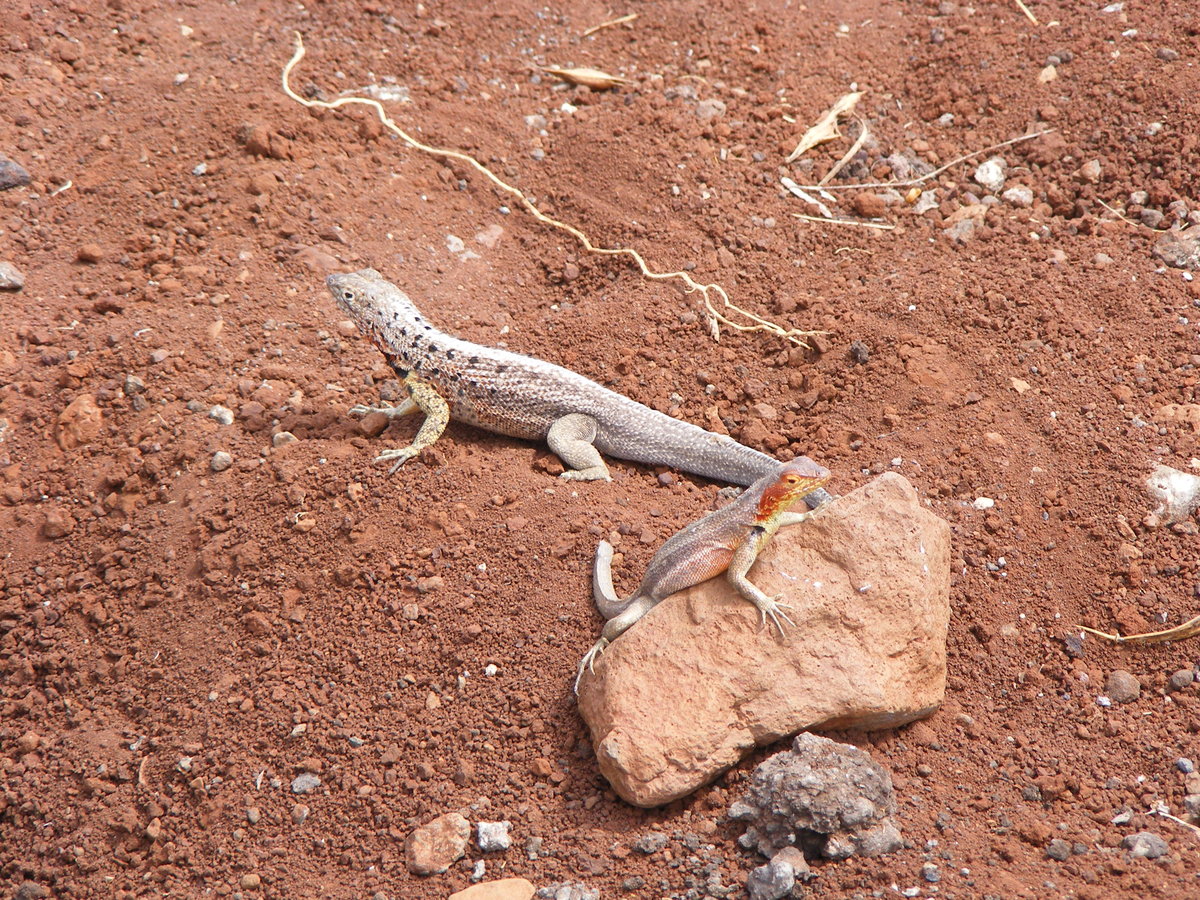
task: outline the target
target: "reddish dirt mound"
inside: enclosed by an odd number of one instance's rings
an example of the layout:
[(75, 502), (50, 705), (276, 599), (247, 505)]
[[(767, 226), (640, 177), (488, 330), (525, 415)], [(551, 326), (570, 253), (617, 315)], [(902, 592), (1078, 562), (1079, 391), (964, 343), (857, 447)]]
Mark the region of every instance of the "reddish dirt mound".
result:
[[(894, 771), (907, 850), (883, 859), (816, 864), (822, 896), (1054, 896), (1198, 896), (1197, 836), (1146, 811), (1163, 802), (1180, 817), (1200, 728), (1200, 688), (1185, 685), (1200, 643), (1127, 648), (1065, 642), (1073, 623), (1146, 631), (1196, 614), (1196, 528), (1147, 529), (1143, 479), (1157, 461), (1186, 469), (1200, 447), (1188, 415), (1160, 416), (1163, 406), (1196, 403), (1200, 285), (1152, 256), (1156, 230), (1199, 219), (1200, 12), (1193, 1), (1032, 4), (1037, 26), (1012, 3), (665, 4), (583, 39), (584, 29), (628, 10), (589, 2), (565, 12), (534, 4), (191, 3), (7, 1), (0, 36), (0, 150), (29, 170), (33, 183), (0, 193), (0, 259), (25, 273), (24, 290), (0, 295), (0, 544), (0, 876), (9, 895), (70, 897), (230, 895), (440, 898), (468, 883), (478, 850), (444, 875), (419, 880), (405, 871), (401, 844), (413, 827), (447, 811), (513, 823), (514, 849), (487, 859), (487, 875), (588, 883), (607, 897), (724, 896), (762, 861), (737, 847), (725, 810), (764, 751), (688, 801), (649, 813), (619, 803), (599, 776), (569, 689), (577, 660), (598, 634), (587, 575), (598, 536), (621, 532), (626, 589), (662, 539), (710, 507), (717, 485), (615, 462), (613, 484), (564, 484), (547, 450), (454, 425), (432, 451), (391, 477), (372, 457), (412, 434), (411, 422), (368, 437), (345, 409), (397, 393), (382, 357), (340, 317), (321, 285), (324, 272), (372, 266), (406, 287), (444, 329), (565, 364), (649, 405), (730, 433), (784, 458), (803, 451), (834, 469), (840, 493), (887, 469), (904, 473), (955, 532), (950, 694), (927, 724), (851, 739)], [(656, 266), (722, 282), (738, 303), (788, 324), (829, 331), (808, 352), (756, 334), (709, 341), (696, 297), (595, 256), (516, 209), (477, 174), (407, 149), (362, 113), (307, 112), (278, 89), (296, 29), (309, 43), (295, 86), (327, 97), (373, 85), (409, 97), (388, 109), (423, 140), (468, 151), (602, 243), (635, 246)], [(972, 180), (982, 156), (930, 179), (920, 199), (881, 191), (838, 193), (839, 215), (879, 215), (894, 231), (806, 223), (790, 214), (816, 212), (778, 182), (818, 180), (850, 145), (834, 141), (783, 167), (802, 131), (855, 83), (870, 136), (835, 184), (912, 177), (969, 152), (1050, 126), (1053, 134), (1002, 149), (1005, 185), (989, 191)], [(633, 81), (613, 92), (563, 86), (531, 64), (599, 67)], [(1146, 829), (1170, 842), (1158, 860), (1130, 859), (1120, 840)], [(1127, 703), (1097, 703), (1113, 670), (1133, 672), (1141, 695)], [(630, 849), (650, 829), (669, 837), (651, 856)], [(315, 792), (290, 793), (299, 772), (320, 777)]]

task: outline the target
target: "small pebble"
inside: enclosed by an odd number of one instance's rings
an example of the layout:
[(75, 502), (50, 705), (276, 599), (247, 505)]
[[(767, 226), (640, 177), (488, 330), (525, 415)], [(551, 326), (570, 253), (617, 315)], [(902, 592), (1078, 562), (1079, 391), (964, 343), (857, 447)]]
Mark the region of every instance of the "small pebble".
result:
[(297, 442), (298, 438), (293, 433), (286, 431), (281, 431), (273, 435), (272, 440), (273, 447), (280, 448), (288, 445)]
[(648, 855), (655, 853), (664, 849), (668, 841), (667, 835), (661, 832), (651, 832), (639, 838), (633, 845), (633, 849), (641, 853)]
[(243, 890), (257, 890), (261, 885), (261, 877), (255, 873), (247, 873), (240, 878), (240, 885)]
[(123, 384), (123, 392), (128, 396), (139, 394), (145, 390), (145, 383), (141, 379), (134, 375), (127, 375)]
[(1062, 839), (1056, 838), (1050, 841), (1046, 849), (1046, 855), (1050, 858), (1059, 861), (1064, 861), (1070, 858), (1072, 852), (1070, 844)]
[(104, 257), (104, 252), (100, 245), (96, 243), (87, 243), (78, 248), (76, 258), (80, 262), (91, 264), (99, 262)]
[(986, 189), (994, 193), (999, 191), (1003, 188), (1005, 181), (1005, 174), (1007, 167), (1006, 161), (999, 157), (995, 157), (986, 161), (977, 167), (974, 174), (975, 181)]
[(30, 184), (31, 176), (22, 166), (3, 154), (0, 154), (0, 190), (5, 190)]
[(0, 290), (15, 291), (21, 290), (25, 284), (25, 276), (16, 266), (10, 263), (0, 261)]
[(1191, 774), (1195, 769), (1193, 761), (1187, 758), (1180, 758), (1176, 760), (1175, 764), (1178, 770), (1185, 774)]
[(303, 794), (311, 792), (320, 786), (321, 780), (316, 774), (309, 772), (303, 772), (294, 779), (291, 784), (291, 792), (298, 794)]
[(1122, 839), (1121, 846), (1129, 850), (1132, 857), (1136, 858), (1157, 859), (1169, 852), (1169, 846), (1165, 840), (1154, 833), (1144, 831), (1129, 835)]
[(219, 473), (229, 469), (232, 464), (232, 457), (227, 451), (216, 451), (211, 459), (210, 466), (213, 472)]
[(1135, 676), (1124, 670), (1114, 670), (1107, 678), (1105, 684), (1105, 695), (1114, 702), (1120, 704), (1127, 703), (1137, 700), (1140, 695), (1140, 684)]
[(249, 824), (254, 825), (260, 821), (261, 817), (261, 811), (256, 807), (251, 807), (246, 810), (246, 817)]
[(937, 865), (930, 862), (925, 862), (921, 868), (921, 874), (925, 881), (932, 884), (940, 882), (941, 878), (939, 870)]
[(1159, 60), (1166, 61), (1176, 61), (1179, 57), (1179, 53), (1173, 49), (1163, 47), (1165, 48), (1159, 48), (1156, 52), (1156, 56)]
[(1014, 186), (1004, 191), (1001, 196), (1003, 200), (1011, 205), (1022, 208), (1026, 208), (1031, 207), (1034, 199), (1033, 192), (1031, 188), (1024, 186)]
[(1195, 674), (1193, 670), (1189, 669), (1182, 669), (1173, 673), (1168, 680), (1168, 691), (1173, 692), (1183, 690), (1192, 684), (1195, 679)]
[(294, 824), (299, 825), (303, 825), (310, 813), (310, 809), (308, 805), (300, 803), (293, 806), (290, 815)]
[(511, 839), (510, 834), (511, 822), (507, 821), (495, 822), (481, 822), (477, 822), (477, 845), (482, 852), (494, 852), (508, 850), (511, 846)]
[(1097, 159), (1093, 159), (1083, 164), (1076, 173), (1081, 181), (1094, 184), (1099, 182), (1102, 172), (1102, 167), (1101, 162)]
[(752, 870), (748, 877), (746, 886), (750, 900), (779, 900), (792, 894), (795, 881), (795, 874), (791, 866), (786, 863), (773, 861)]
[(541, 854), (544, 843), (544, 838), (537, 836), (529, 838), (526, 842), (525, 849), (527, 858), (532, 861), (537, 860)]
[(234, 415), (232, 411), (226, 407), (221, 405), (213, 405), (209, 411), (209, 417), (213, 419), (222, 425), (229, 425), (233, 423), (234, 419)]
[(1165, 217), (1163, 213), (1155, 209), (1143, 208), (1139, 215), (1139, 221), (1144, 225), (1151, 228), (1158, 228)]

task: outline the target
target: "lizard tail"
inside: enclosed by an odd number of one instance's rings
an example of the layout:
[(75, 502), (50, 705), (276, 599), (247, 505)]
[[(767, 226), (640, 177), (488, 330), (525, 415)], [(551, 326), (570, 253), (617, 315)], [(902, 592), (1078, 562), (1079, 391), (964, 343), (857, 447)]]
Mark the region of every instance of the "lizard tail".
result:
[(603, 618), (608, 620), (619, 614), (627, 605), (617, 596), (613, 585), (611, 567), (614, 547), (606, 541), (601, 541), (597, 548), (593, 577), (593, 594), (596, 606)]

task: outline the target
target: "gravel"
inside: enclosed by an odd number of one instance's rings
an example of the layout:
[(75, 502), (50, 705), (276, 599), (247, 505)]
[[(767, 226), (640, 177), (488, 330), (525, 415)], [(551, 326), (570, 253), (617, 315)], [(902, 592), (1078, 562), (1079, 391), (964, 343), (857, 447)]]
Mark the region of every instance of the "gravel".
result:
[(661, 832), (651, 832), (639, 838), (633, 845), (633, 849), (646, 855), (652, 854), (665, 848), (668, 842), (668, 836)]

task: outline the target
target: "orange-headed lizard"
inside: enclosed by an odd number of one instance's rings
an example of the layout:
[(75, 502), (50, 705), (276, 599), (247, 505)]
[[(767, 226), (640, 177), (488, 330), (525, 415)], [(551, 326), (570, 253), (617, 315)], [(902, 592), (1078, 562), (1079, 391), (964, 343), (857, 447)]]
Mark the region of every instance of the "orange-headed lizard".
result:
[(830, 471), (804, 456), (783, 465), (777, 472), (758, 479), (730, 504), (692, 523), (668, 539), (651, 560), (639, 588), (628, 598), (620, 601), (613, 588), (611, 572), (612, 546), (603, 540), (598, 547), (593, 578), (593, 591), (596, 605), (607, 622), (599, 640), (583, 658), (575, 684), (576, 692), (585, 669), (590, 671), (597, 656), (660, 601), (670, 595), (726, 572), (733, 587), (759, 610), (764, 625), (768, 617), (783, 632), (782, 620), (794, 625), (783, 610), (789, 608), (777, 597), (770, 597), (748, 580), (747, 574), (763, 548), (780, 527), (804, 521), (813, 512), (797, 513), (789, 510), (797, 501), (821, 487), (830, 478)]

